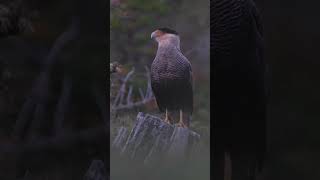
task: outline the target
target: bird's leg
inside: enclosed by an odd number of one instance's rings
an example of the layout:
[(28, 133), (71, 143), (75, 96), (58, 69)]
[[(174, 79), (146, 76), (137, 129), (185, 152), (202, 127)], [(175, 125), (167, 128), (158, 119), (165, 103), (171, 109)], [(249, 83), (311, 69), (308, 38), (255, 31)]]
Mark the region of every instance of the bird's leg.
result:
[(183, 113), (184, 114), (182, 110), (180, 110), (180, 120), (178, 124), (179, 128), (180, 127), (188, 128), (189, 127), (188, 118), (187, 120), (188, 117), (186, 113), (184, 117)]
[(170, 123), (168, 115), (168, 110), (166, 109), (165, 121), (166, 123)]
[(171, 115), (172, 115), (166, 108), (166, 113), (165, 122), (169, 124), (172, 124), (173, 122)]
[(180, 127), (186, 127), (184, 126), (183, 117), (183, 113), (181, 109), (180, 112), (179, 118), (180, 118), (178, 125)]

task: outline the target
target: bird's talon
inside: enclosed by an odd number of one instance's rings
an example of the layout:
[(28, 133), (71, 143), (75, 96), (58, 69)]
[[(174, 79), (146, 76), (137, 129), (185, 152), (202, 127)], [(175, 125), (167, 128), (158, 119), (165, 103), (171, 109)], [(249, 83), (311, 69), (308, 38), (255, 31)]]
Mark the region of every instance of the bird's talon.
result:
[(183, 123), (177, 123), (177, 125), (176, 123), (177, 127), (187, 128), (186, 127)]
[(171, 124), (169, 120), (167, 119), (165, 119), (164, 122), (170, 124)]

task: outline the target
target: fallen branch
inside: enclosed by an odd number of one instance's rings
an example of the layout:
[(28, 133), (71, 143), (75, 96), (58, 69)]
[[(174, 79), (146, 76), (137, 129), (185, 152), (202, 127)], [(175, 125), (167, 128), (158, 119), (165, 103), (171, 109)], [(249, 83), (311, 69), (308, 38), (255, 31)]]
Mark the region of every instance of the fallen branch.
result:
[(120, 106), (122, 103), (123, 98), (125, 95), (125, 90), (127, 81), (128, 81), (133, 74), (135, 70), (134, 67), (126, 76), (123, 81), (118, 92), (113, 104), (113, 107), (115, 107), (119, 104)]
[(113, 107), (113, 110), (119, 111), (120, 110), (127, 110), (136, 108), (141, 107), (147, 104), (147, 103), (152, 101), (156, 99), (153, 98), (152, 98), (145, 100), (129, 104), (124, 105), (120, 105), (116, 107)]
[[(132, 85), (128, 86), (127, 84), (132, 77), (135, 71), (134, 68), (125, 76), (114, 100), (112, 104), (112, 109), (116, 111), (120, 110), (133, 109), (144, 105), (154, 100), (155, 99), (152, 92), (150, 74), (149, 68), (145, 67), (146, 71), (145, 75), (147, 79), (147, 87), (144, 94), (143, 89), (139, 88), (139, 90), (140, 100), (135, 102), (132, 101), (133, 92), (133, 87)], [(128, 89), (130, 90), (126, 91), (127, 87), (129, 87)]]

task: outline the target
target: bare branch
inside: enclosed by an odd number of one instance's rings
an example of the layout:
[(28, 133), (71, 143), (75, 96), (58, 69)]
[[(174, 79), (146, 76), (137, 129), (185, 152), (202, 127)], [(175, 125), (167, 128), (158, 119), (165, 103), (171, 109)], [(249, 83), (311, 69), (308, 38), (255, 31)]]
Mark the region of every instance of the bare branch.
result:
[(116, 97), (113, 103), (112, 109), (116, 111), (119, 110), (129, 109), (133, 109), (144, 105), (154, 100), (154, 97), (152, 92), (151, 83), (150, 72), (149, 67), (145, 66), (146, 73), (145, 75), (147, 79), (147, 87), (145, 91), (143, 89), (139, 88), (139, 90), (140, 100), (136, 101), (137, 102), (132, 102), (132, 94), (133, 88), (134, 87), (130, 86), (126, 97), (127, 97), (125, 105), (123, 102), (123, 98), (125, 97), (127, 84), (129, 79), (131, 78), (134, 72), (134, 69), (129, 72), (123, 80)]
[(151, 99), (147, 99), (140, 101), (129, 104), (124, 105), (120, 105), (116, 107), (115, 107), (112, 109), (116, 111), (121, 110), (132, 109), (137, 108), (143, 106), (149, 102), (151, 102), (151, 101), (155, 99), (153, 98), (149, 98)]
[(139, 88), (139, 93), (142, 100), (146, 99), (145, 98), (145, 96), (141, 88)]
[(146, 94), (145, 98), (152, 98), (153, 94), (152, 92), (151, 81), (150, 71), (148, 67), (146, 66), (145, 65), (146, 72), (146, 76), (148, 80), (147, 83), (148, 83), (147, 86)]
[(132, 70), (128, 73), (124, 79), (115, 99), (113, 105), (114, 108), (115, 106), (116, 108), (117, 104), (122, 104), (124, 95), (125, 94), (125, 90), (127, 81), (128, 81), (135, 71), (135, 70), (133, 67)]
[(131, 97), (133, 88), (132, 85), (131, 85), (129, 89), (129, 91), (127, 97), (127, 104), (131, 104), (132, 102), (131, 101)]

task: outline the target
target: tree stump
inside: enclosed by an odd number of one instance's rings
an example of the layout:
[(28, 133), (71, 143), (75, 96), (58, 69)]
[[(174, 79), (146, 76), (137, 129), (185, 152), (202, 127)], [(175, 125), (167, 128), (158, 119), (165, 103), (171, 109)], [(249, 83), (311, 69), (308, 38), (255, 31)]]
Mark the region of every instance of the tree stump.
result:
[(133, 160), (142, 160), (145, 164), (151, 162), (156, 162), (160, 160), (176, 158), (181, 159), (186, 159), (190, 154), (196, 147), (200, 139), (200, 135), (186, 128), (179, 127), (175, 125), (168, 124), (158, 117), (146, 114), (140, 112), (137, 116), (135, 124), (128, 137), (126, 128), (122, 127), (119, 130), (117, 135), (112, 144), (112, 148), (119, 149), (121, 156), (126, 156)]
[(123, 127), (120, 127), (118, 131), (117, 135), (114, 140), (111, 147), (114, 149), (112, 150), (121, 150), (121, 149), (124, 145), (126, 141), (127, 135), (128, 137), (128, 132), (127, 128)]

